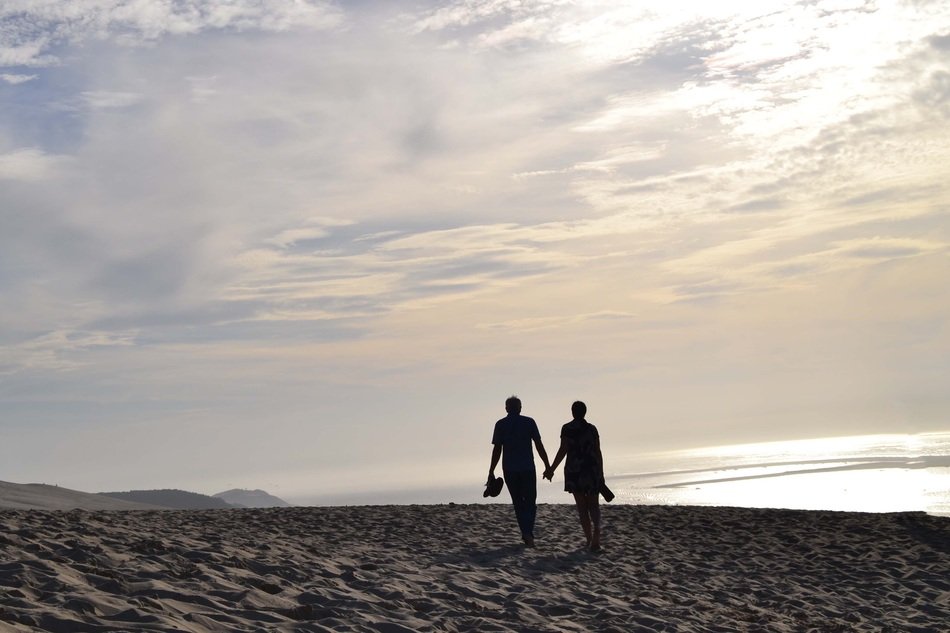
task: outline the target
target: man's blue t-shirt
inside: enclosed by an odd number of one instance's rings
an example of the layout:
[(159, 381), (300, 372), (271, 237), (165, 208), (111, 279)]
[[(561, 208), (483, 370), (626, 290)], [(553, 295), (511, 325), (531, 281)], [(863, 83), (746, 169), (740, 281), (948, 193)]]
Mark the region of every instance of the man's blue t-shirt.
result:
[(493, 433), (492, 444), (503, 446), (502, 468), (504, 472), (535, 472), (535, 467), (532, 440), (540, 441), (540, 436), (538, 428), (534, 419), (518, 414), (513, 414), (497, 421)]

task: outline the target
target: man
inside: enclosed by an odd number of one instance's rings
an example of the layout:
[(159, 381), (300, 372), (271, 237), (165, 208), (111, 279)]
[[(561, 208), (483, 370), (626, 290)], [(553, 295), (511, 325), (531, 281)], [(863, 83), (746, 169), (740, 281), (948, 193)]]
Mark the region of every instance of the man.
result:
[(503, 475), (512, 499), (515, 512), (525, 546), (534, 547), (534, 526), (536, 514), (537, 481), (533, 451), (531, 444), (533, 440), (547, 472), (549, 468), (549, 460), (543, 445), (536, 422), (532, 418), (521, 415), (522, 403), (518, 397), (512, 396), (504, 402), (508, 416), (496, 422), (492, 440), (493, 447), (489, 475), (489, 482), (495, 477), (494, 472), (500, 458), (502, 458)]

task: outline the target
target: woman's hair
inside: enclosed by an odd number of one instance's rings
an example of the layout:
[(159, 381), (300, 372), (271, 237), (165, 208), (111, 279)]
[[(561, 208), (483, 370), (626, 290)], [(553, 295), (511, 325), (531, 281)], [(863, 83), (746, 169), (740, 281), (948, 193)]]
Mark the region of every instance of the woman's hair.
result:
[(572, 405), (571, 409), (572, 413), (575, 419), (581, 419), (585, 417), (587, 410), (586, 404), (581, 401), (575, 401)]

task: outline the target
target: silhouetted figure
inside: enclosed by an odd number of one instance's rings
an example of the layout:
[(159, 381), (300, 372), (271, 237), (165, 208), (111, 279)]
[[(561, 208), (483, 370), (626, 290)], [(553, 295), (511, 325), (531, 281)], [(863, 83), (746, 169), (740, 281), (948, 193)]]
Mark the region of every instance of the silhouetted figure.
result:
[(547, 470), (549, 466), (549, 460), (543, 445), (535, 419), (521, 415), (522, 404), (519, 398), (512, 396), (505, 401), (507, 416), (496, 422), (492, 439), (493, 448), (489, 473), (489, 481), (494, 480), (494, 471), (501, 457), (505, 482), (508, 488), (524, 543), (529, 547), (534, 547), (534, 528), (536, 513), (537, 481), (532, 440)]
[[(577, 401), (572, 404), (573, 419), (561, 427), (561, 444), (552, 464), (544, 473), (544, 477), (551, 480), (556, 469), (564, 457), (567, 457), (564, 473), (565, 491), (573, 494), (581, 523), (590, 551), (600, 551), (600, 519), (599, 496), (602, 490), (606, 490), (603, 471), (603, 462), (598, 431), (595, 426), (585, 420), (587, 408), (583, 402)], [(608, 498), (613, 498), (607, 490)]]

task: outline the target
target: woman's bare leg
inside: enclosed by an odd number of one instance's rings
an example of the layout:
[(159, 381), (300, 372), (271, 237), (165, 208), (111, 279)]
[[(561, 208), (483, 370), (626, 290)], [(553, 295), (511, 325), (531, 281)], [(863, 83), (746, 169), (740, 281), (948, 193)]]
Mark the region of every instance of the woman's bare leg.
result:
[(588, 496), (581, 493), (573, 493), (579, 517), (586, 539), (587, 545), (591, 547), (592, 541), (592, 532), (591, 519), (588, 507)]
[(587, 496), (587, 508), (590, 519), (592, 523), (592, 537), (589, 541), (592, 552), (600, 549), (601, 523), (601, 517), (599, 503), (599, 492), (592, 495)]

